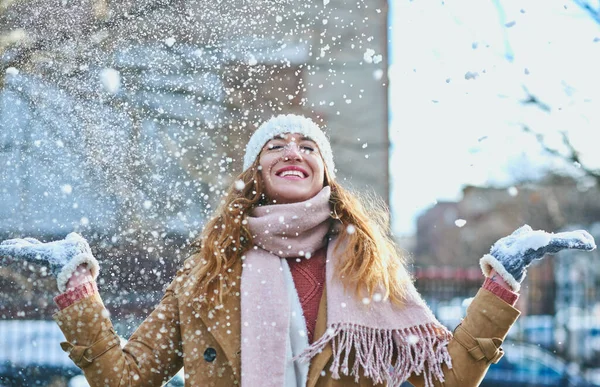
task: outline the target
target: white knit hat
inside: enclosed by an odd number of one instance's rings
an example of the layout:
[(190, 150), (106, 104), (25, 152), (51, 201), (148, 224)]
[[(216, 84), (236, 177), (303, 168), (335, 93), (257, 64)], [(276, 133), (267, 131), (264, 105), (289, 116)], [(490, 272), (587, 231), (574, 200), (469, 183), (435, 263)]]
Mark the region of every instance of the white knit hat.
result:
[(307, 117), (292, 114), (275, 116), (263, 123), (252, 135), (246, 147), (244, 158), (244, 164), (243, 169), (247, 170), (253, 163), (266, 143), (278, 135), (286, 133), (297, 133), (302, 134), (314, 141), (317, 145), (322, 156), (330, 176), (335, 179), (335, 167), (333, 159), (333, 155), (329, 140), (317, 124)]

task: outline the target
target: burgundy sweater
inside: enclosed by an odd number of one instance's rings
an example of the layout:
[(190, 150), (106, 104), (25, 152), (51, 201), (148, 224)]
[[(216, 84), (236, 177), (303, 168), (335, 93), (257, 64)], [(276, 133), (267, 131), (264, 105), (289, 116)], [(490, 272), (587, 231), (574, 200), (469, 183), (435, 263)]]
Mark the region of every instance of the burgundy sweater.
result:
[(301, 258), (295, 259), (288, 259), (288, 262), (297, 292), (299, 297), (306, 323), (309, 342), (312, 344), (319, 306), (324, 287), (325, 279), (326, 248), (322, 248), (314, 253), (310, 259)]

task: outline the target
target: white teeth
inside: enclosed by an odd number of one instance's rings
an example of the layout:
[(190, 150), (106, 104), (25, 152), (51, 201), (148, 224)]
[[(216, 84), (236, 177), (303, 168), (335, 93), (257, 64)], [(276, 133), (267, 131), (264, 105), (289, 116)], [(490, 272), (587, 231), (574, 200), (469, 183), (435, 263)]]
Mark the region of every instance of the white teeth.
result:
[(303, 178), (304, 176), (305, 175), (301, 172), (296, 170), (286, 170), (280, 174), (281, 177), (290, 176), (297, 176)]

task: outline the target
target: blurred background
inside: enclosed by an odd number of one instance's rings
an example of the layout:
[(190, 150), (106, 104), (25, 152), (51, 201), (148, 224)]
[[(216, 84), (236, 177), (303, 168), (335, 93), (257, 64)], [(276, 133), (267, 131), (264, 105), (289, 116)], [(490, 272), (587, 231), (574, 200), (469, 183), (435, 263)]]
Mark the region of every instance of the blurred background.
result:
[[(244, 144), (259, 123), (276, 113), (306, 114), (325, 127), (333, 145), (339, 179), (349, 188), (378, 195), (390, 205), (393, 234), (410, 259), (417, 286), (440, 320), (453, 330), (482, 282), (478, 261), (494, 241), (525, 223), (553, 232), (585, 227), (600, 239), (600, 157), (595, 150), (599, 123), (600, 3), (592, 1), (500, 1), (309, 0), (148, 0), (132, 1), (0, 0), (0, 239), (30, 236), (49, 242), (75, 230), (88, 239), (102, 267), (98, 285), (119, 334), (126, 339), (158, 301), (192, 242), (241, 168)], [(506, 356), (493, 366), (482, 386), (600, 386), (600, 267), (598, 254), (567, 253), (549, 257), (530, 269), (517, 307), (524, 313), (505, 343)], [(56, 283), (29, 266), (0, 266), (0, 386), (77, 386), (86, 384), (59, 345), (62, 335), (52, 320)]]

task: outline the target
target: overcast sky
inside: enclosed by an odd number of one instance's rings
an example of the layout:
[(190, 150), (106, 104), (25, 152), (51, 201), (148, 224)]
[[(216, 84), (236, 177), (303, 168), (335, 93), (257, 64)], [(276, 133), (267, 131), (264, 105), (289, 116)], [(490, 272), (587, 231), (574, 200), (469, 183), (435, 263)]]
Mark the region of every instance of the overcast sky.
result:
[[(467, 184), (510, 186), (515, 178), (522, 179), (539, 176), (547, 168), (561, 168), (561, 163), (544, 154), (532, 135), (523, 133), (523, 124), (545, 135), (550, 145), (561, 148), (559, 130), (566, 130), (589, 164), (600, 167), (597, 149), (600, 133), (600, 78), (598, 74), (600, 63), (600, 26), (572, 1), (492, 1), (470, 0), (442, 2), (395, 0), (390, 5), (391, 42), (390, 47), (390, 121), (392, 191), (391, 198), (394, 231), (400, 235), (414, 232), (416, 216), (440, 200), (460, 200), (462, 187)], [(549, 114), (534, 106), (525, 107), (519, 102), (527, 97), (524, 87), (550, 107)]]

